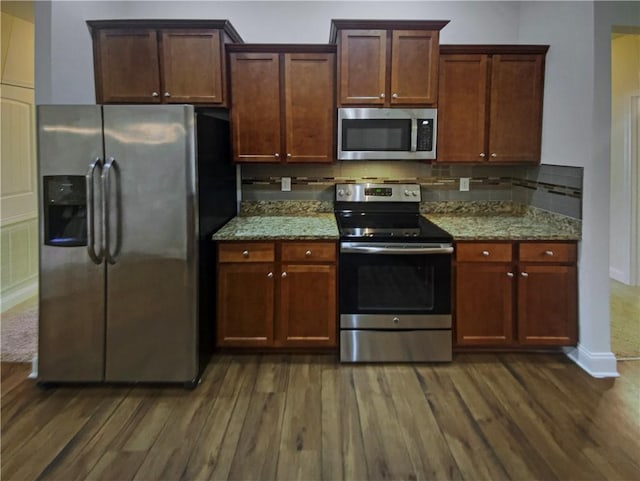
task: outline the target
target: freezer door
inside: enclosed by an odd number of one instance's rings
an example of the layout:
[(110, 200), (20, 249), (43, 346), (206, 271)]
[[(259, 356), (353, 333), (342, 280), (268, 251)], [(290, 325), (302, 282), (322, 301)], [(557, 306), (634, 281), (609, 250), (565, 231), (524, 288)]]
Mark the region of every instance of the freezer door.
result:
[[(38, 135), (39, 195), (39, 312), (38, 379), (43, 382), (68, 381), (101, 381), (104, 374), (104, 316), (105, 264), (92, 262), (87, 245), (89, 241), (87, 215), (92, 214), (97, 220), (100, 216), (99, 188), (100, 184), (100, 164), (95, 165), (91, 186), (96, 192), (94, 209), (90, 212), (90, 198), (87, 194), (86, 176), (92, 163), (103, 157), (102, 115), (100, 106), (58, 106), (46, 105), (37, 107)], [(94, 231), (96, 242), (93, 251), (99, 254), (100, 222), (95, 222)]]
[(157, 382), (186, 382), (195, 379), (198, 373), (197, 330), (197, 245), (194, 112), (192, 106), (111, 106), (103, 106), (106, 161), (103, 176), (103, 187), (107, 201), (107, 238), (106, 381)]

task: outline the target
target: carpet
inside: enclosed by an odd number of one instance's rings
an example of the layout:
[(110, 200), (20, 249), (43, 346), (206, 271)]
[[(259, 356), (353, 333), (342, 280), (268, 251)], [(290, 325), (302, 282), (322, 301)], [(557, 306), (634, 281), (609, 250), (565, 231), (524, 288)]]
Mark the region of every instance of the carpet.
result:
[(611, 348), (613, 352), (618, 360), (640, 359), (640, 286), (630, 286), (611, 280), (610, 314), (611, 320)]
[(2, 315), (0, 333), (0, 360), (4, 362), (31, 362), (33, 358), (37, 353), (38, 323), (38, 307), (33, 307), (23, 311)]

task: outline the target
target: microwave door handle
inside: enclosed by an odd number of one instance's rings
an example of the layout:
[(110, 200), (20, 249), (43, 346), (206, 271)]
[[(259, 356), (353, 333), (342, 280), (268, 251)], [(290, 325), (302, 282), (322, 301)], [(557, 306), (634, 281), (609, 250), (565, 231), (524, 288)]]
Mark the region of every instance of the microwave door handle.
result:
[(416, 152), (417, 150), (417, 141), (418, 127), (417, 122), (418, 124), (418, 119), (416, 118), (412, 118), (411, 121), (411, 138), (410, 143), (411, 141), (410, 150), (412, 152)]

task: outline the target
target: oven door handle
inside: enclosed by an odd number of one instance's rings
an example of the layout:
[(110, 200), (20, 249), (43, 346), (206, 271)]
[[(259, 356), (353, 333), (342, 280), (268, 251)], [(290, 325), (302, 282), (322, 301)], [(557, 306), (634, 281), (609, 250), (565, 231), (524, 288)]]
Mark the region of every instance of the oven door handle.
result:
[(405, 247), (383, 246), (383, 247), (367, 245), (341, 245), (340, 250), (341, 253), (379, 254), (406, 255), (416, 255), (451, 254), (455, 251), (452, 246), (443, 245), (438, 247)]

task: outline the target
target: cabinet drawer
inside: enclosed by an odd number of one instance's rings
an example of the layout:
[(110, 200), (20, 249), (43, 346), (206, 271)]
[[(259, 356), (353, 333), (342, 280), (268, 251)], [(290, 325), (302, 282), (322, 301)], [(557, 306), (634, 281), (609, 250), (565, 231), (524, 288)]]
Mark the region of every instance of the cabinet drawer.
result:
[(527, 262), (576, 262), (577, 259), (576, 244), (572, 243), (551, 243), (529, 242), (524, 242), (519, 244), (519, 260)]
[(456, 259), (460, 262), (511, 262), (512, 258), (512, 245), (509, 243), (477, 243), (460, 243), (456, 244)]
[(336, 259), (336, 244), (331, 242), (316, 243), (304, 242), (282, 242), (281, 258), (283, 262), (302, 262), (300, 261), (315, 262), (321, 261), (328, 262), (334, 262)]
[(220, 243), (218, 247), (218, 261), (222, 263), (227, 262), (273, 262), (275, 259), (275, 248), (273, 243), (264, 243), (256, 242), (254, 243)]

